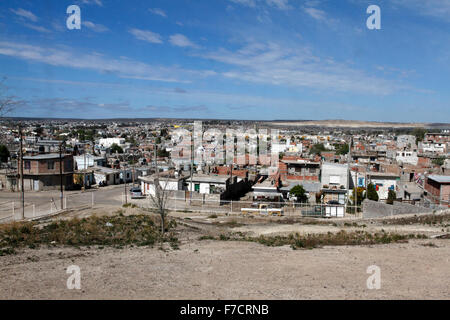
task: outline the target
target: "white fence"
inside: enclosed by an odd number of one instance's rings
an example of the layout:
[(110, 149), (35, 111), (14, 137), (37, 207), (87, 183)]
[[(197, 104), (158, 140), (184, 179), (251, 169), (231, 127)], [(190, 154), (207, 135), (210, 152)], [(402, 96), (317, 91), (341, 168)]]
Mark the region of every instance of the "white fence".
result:
[(96, 203), (95, 194), (94, 192), (88, 192), (84, 193), (76, 194), (64, 196), (62, 202), (60, 197), (55, 197), (48, 200), (42, 200), (38, 203), (34, 203), (26, 201), (24, 207), (20, 201), (7, 201), (0, 204), (0, 223), (7, 222), (25, 220), (31, 220), (53, 215), (62, 212), (66, 210), (75, 209), (82, 207), (91, 206), (93, 207)]

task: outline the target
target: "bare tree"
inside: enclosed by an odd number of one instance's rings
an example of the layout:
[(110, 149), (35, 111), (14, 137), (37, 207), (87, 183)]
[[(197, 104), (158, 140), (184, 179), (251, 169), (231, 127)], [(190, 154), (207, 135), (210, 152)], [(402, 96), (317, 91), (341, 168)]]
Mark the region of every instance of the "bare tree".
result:
[(155, 190), (155, 195), (149, 193), (149, 199), (150, 201), (156, 209), (161, 219), (161, 232), (164, 236), (165, 228), (165, 221), (167, 214), (167, 205), (171, 191), (167, 190), (168, 181), (167, 177), (162, 187), (161, 185), (159, 177), (155, 177), (153, 181)]
[(18, 103), (15, 96), (8, 95), (8, 88), (5, 84), (6, 80), (6, 77), (3, 77), (0, 81), (0, 118), (3, 117), (14, 109)]

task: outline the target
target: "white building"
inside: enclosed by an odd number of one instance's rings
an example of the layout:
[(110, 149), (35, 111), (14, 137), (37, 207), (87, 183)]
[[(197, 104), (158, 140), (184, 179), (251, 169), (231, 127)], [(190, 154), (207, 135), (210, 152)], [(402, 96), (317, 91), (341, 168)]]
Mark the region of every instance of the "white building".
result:
[[(181, 176), (167, 175), (163, 173), (159, 175), (159, 184), (162, 190), (169, 191), (173, 191), (184, 190), (185, 181), (185, 177)], [(155, 184), (156, 174), (149, 176), (138, 177), (141, 182), (141, 190), (144, 195), (156, 195)]]
[[(198, 192), (202, 194), (219, 194), (224, 192), (228, 189), (231, 180), (230, 177), (217, 176), (201, 175), (193, 175), (191, 184), (191, 178), (187, 178), (188, 190)], [(233, 177), (234, 181), (238, 177)]]
[(422, 143), (421, 147), (424, 153), (433, 153), (442, 154), (446, 153), (446, 144), (444, 143), (435, 143), (429, 142), (431, 143)]
[(94, 166), (105, 166), (106, 164), (106, 160), (104, 157), (98, 156), (94, 156), (90, 154), (85, 154), (87, 155), (74, 156), (74, 161), (76, 165), (76, 169), (79, 170), (84, 170)]
[(417, 165), (418, 161), (418, 159), (417, 152), (409, 151), (397, 151), (396, 154), (396, 161), (405, 164)]
[(389, 190), (398, 191), (397, 185), (400, 181), (400, 176), (395, 174), (387, 173), (375, 173), (371, 172), (373, 173), (368, 173), (368, 181), (374, 185), (379, 197), (379, 200), (384, 200), (388, 198), (388, 194)]
[(324, 185), (330, 188), (335, 187), (339, 189), (342, 185), (344, 189), (347, 189), (349, 177), (348, 172), (348, 165), (342, 164), (323, 162), (321, 170), (321, 187), (323, 188)]
[(99, 141), (99, 145), (104, 147), (109, 148), (114, 144), (116, 144), (120, 146), (124, 146), (125, 144), (125, 139), (123, 138), (101, 138)]

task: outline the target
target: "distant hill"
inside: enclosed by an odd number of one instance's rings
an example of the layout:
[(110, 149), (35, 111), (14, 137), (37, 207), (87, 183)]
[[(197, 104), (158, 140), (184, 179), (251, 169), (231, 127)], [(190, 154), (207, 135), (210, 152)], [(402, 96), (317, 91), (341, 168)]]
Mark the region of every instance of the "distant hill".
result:
[(235, 121), (245, 123), (263, 123), (270, 126), (309, 127), (343, 128), (414, 128), (437, 129), (450, 129), (450, 123), (423, 123), (417, 122), (413, 123), (391, 122), (364, 121), (354, 120), (345, 120), (339, 119), (331, 120), (250, 120), (228, 119), (224, 119), (174, 118), (116, 118), (94, 119), (59, 118), (47, 118), (25, 117), (6, 117), (0, 119), (1, 120), (24, 121), (41, 121), (45, 122), (52, 121), (58, 121), (77, 122), (81, 121), (94, 122), (140, 122), (163, 121), (192, 121), (196, 120), (205, 122), (212, 121), (218, 122)]
[(300, 120), (296, 121), (290, 120), (278, 120), (266, 122), (267, 124), (277, 126), (307, 127), (318, 127), (341, 128), (437, 128), (435, 129), (444, 128), (450, 128), (450, 124), (442, 123), (412, 123), (390, 122), (363, 121), (353, 120)]

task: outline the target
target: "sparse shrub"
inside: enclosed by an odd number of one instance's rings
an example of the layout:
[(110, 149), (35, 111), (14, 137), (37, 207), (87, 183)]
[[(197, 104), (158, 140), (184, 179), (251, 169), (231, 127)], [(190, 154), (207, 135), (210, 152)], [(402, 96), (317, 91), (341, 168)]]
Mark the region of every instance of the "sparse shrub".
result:
[(200, 237), (199, 236), (198, 240), (215, 240), (215, 238), (213, 236), (209, 235), (205, 235)]
[[(166, 235), (162, 235), (159, 229), (155, 224), (153, 217), (146, 215), (119, 216), (109, 217), (98, 217), (94, 216), (87, 218), (55, 221), (43, 226), (39, 225), (35, 222), (30, 222), (14, 223), (0, 226), (0, 246), (1, 254), (12, 253), (14, 249), (23, 247), (36, 248), (43, 244), (69, 245), (75, 247), (96, 245), (103, 246), (112, 246), (118, 248), (128, 245), (134, 244), (140, 246), (150, 245), (151, 246), (158, 242), (169, 242), (173, 248), (177, 247), (178, 240), (172, 232)], [(167, 225), (166, 230), (169, 231), (176, 227), (176, 222), (172, 220)]]

